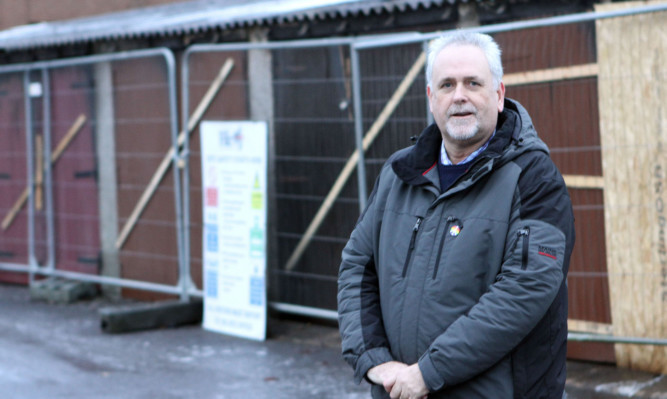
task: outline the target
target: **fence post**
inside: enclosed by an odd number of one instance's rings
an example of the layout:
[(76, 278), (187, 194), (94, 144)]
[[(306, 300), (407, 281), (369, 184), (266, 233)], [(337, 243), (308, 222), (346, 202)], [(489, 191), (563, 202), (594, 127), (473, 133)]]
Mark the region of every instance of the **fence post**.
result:
[[(96, 144), (99, 192), (99, 200), (101, 260), (101, 274), (110, 277), (120, 277), (120, 269), (119, 252), (115, 245), (115, 241), (118, 234), (118, 211), (115, 138), (114, 123), (114, 103), (112, 67), (110, 62), (105, 62), (94, 65), (95, 94), (95, 107), (97, 116), (96, 131)], [(103, 291), (108, 298), (116, 298), (120, 296), (120, 287), (104, 286)]]

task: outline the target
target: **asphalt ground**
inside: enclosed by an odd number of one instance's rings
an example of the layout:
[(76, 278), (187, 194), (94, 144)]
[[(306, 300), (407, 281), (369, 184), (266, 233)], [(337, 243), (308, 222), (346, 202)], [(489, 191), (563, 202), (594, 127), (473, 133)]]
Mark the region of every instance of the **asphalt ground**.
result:
[[(356, 399), (369, 397), (367, 384), (355, 385), (352, 380), (352, 371), (341, 358), (338, 331), (335, 326), (282, 317), (269, 319), (269, 338), (260, 342), (223, 335), (204, 330), (198, 325), (116, 334), (105, 333), (101, 330), (99, 309), (113, 304), (99, 298), (65, 305), (30, 300), (28, 287), (0, 284), (0, 399), (114, 398), (129, 399), (159, 399), (314, 398)], [(667, 398), (667, 376), (624, 370), (612, 366), (569, 361), (566, 393), (569, 399), (600, 398)]]

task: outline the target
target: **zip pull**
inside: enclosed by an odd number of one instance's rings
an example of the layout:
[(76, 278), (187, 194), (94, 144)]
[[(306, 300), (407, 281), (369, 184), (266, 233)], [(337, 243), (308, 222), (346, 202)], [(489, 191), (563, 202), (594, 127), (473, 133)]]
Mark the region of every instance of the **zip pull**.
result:
[(416, 238), (417, 233), (419, 228), (422, 221), (422, 217), (418, 217), (416, 223), (413, 228), (409, 247), (410, 249), (414, 249), (414, 246)]
[(526, 226), (526, 227), (519, 229), (517, 233), (517, 239), (523, 237), (522, 249), (521, 260), (521, 269), (524, 270), (527, 268), (528, 257), (529, 253), (529, 240), (530, 228)]
[(411, 237), (402, 273), (402, 277), (405, 278), (407, 274), (407, 270), (411, 259), (416, 239), (417, 233), (423, 218), (421, 217), (417, 217), (417, 220), (413, 228)]

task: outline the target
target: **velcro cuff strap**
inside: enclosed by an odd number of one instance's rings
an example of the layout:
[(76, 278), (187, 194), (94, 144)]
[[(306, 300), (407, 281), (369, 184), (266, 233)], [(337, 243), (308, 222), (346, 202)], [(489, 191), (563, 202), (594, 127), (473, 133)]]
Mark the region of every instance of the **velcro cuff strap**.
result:
[(357, 361), (356, 365), (354, 378), (356, 383), (359, 384), (366, 376), (367, 371), (373, 367), (393, 360), (393, 359), (387, 347), (379, 347), (378, 348), (374, 348), (367, 351), (362, 354)]

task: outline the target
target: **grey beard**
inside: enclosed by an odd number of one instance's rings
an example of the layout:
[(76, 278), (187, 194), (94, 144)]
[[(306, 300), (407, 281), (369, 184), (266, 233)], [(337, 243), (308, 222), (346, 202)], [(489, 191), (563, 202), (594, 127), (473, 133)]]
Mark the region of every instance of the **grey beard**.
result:
[(448, 122), (446, 125), (448, 135), (454, 140), (459, 141), (466, 141), (471, 139), (475, 137), (479, 131), (479, 126), (477, 123), (473, 126), (464, 130), (466, 131), (461, 131), (463, 127), (456, 126), (452, 126), (452, 122)]

